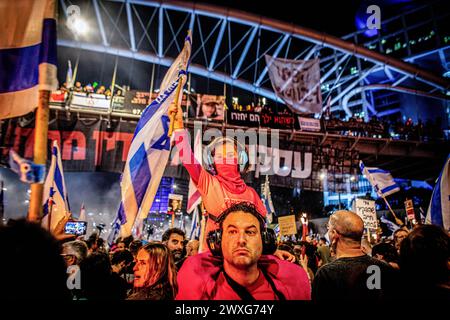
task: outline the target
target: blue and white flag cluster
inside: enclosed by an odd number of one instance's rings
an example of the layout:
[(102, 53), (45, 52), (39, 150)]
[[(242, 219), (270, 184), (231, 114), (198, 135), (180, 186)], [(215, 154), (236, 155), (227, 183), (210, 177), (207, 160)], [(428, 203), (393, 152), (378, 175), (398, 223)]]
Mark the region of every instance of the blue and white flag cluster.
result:
[(399, 191), (401, 189), (394, 180), (390, 172), (385, 170), (373, 167), (365, 167), (362, 161), (360, 161), (360, 166), (361, 172), (369, 181), (372, 186), (380, 197), (385, 197), (389, 195)]
[(14, 150), (10, 149), (9, 158), (9, 163), (11, 170), (18, 174), (21, 181), (29, 184), (36, 183), (43, 183), (45, 176), (45, 165), (36, 164), (29, 160), (20, 157)]
[(57, 79), (56, 32), (56, 0), (24, 0), (16, 1), (3, 1), (0, 6), (0, 119), (15, 117), (26, 114), (34, 110), (38, 104), (38, 90), (56, 90), (58, 83)]
[(70, 209), (67, 191), (65, 183), (60, 150), (58, 146), (57, 141), (53, 141), (51, 164), (45, 182), (44, 186), (43, 209), (43, 213), (42, 226), (50, 231), (53, 231), (57, 224), (61, 219), (70, 215)]
[(426, 218), (426, 223), (431, 224), (439, 225), (446, 230), (450, 230), (450, 153), (445, 165), (436, 182), (432, 195)]
[[(137, 218), (142, 219), (146, 218), (150, 210), (170, 155), (170, 138), (168, 134), (170, 121), (168, 114), (168, 108), (174, 101), (176, 89), (180, 81), (183, 88), (186, 81), (186, 76), (191, 50), (191, 38), (189, 33), (185, 41), (184, 47), (166, 74), (162, 82), (159, 95), (143, 112), (134, 133), (121, 181), (121, 202), (116, 219), (113, 223), (113, 231), (116, 235), (118, 226), (120, 224), (120, 236), (125, 237), (131, 235)], [(181, 101), (182, 93), (178, 99)]]

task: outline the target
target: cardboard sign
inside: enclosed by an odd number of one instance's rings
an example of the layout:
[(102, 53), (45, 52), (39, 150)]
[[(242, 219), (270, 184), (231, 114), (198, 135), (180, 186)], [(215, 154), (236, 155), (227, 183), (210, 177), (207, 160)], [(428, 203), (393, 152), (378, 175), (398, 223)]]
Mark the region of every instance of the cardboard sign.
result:
[(415, 219), (415, 214), (413, 205), (413, 201), (411, 200), (407, 200), (403, 203), (405, 204), (405, 208), (408, 219), (408, 220), (412, 221), (411, 220)]
[(296, 226), (295, 215), (290, 215), (288, 216), (278, 217), (278, 220), (280, 232), (281, 235), (292, 235), (297, 234), (297, 230)]
[(375, 201), (362, 199), (356, 199), (355, 204), (356, 209), (356, 213), (361, 217), (364, 223), (364, 227), (368, 229), (377, 229), (377, 219), (375, 205)]

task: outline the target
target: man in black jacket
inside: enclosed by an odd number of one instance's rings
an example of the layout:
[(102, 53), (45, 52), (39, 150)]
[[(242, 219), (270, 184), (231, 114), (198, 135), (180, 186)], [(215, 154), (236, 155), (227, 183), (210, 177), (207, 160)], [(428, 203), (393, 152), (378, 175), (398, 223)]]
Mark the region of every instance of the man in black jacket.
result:
[(330, 300), (360, 300), (377, 301), (388, 298), (392, 294), (393, 282), (395, 275), (395, 270), (388, 265), (364, 254), (361, 247), (361, 239), (363, 235), (364, 228), (364, 224), (361, 218), (356, 214), (350, 211), (338, 211), (330, 217), (328, 224), (328, 233), (331, 243), (331, 249), (335, 252), (336, 258), (334, 261), (325, 265), (319, 269), (314, 279), (313, 285), (312, 298), (317, 301)]

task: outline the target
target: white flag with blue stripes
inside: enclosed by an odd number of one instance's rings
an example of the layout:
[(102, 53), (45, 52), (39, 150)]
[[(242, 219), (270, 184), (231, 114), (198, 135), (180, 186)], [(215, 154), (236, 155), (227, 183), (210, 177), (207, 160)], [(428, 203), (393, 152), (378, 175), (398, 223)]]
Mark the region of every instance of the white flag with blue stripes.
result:
[(190, 232), (189, 239), (194, 240), (194, 239), (199, 240), (200, 238), (201, 229), (199, 212), (198, 207), (199, 206), (195, 206), (194, 211), (192, 217), (191, 231)]
[[(271, 196), (270, 186), (270, 182), (267, 174), (266, 177), (264, 184), (262, 186), (262, 193), (261, 197), (264, 204), (268, 213), (271, 217), (270, 220), (273, 218), (272, 214), (275, 214), (275, 210), (273, 204)], [(267, 223), (272, 223), (272, 221), (267, 221), (269, 222)]]
[[(175, 97), (175, 93), (180, 80), (183, 88), (186, 81), (186, 76), (191, 50), (191, 38), (188, 34), (182, 51), (167, 72), (162, 82), (159, 95), (143, 112), (134, 133), (121, 181), (121, 191), (122, 199), (116, 220), (113, 224), (113, 232), (117, 234), (117, 228), (120, 223), (120, 235), (124, 237), (131, 235), (137, 218), (142, 219), (146, 218), (150, 210), (164, 171), (168, 161), (170, 152), (170, 138), (168, 134), (170, 121), (168, 114), (168, 109)], [(182, 92), (179, 97), (181, 102)]]
[(0, 8), (0, 119), (15, 117), (26, 114), (34, 110), (38, 104), (38, 90), (55, 90), (58, 84), (57, 77), (56, 36), (56, 5), (55, 0), (25, 0), (13, 1), (1, 1)]
[(390, 172), (385, 170), (374, 167), (368, 167), (364, 166), (363, 162), (360, 160), (360, 166), (361, 172), (369, 181), (374, 188), (377, 194), (381, 197), (385, 197), (396, 192), (400, 190), (400, 188), (394, 180)]
[(43, 227), (51, 231), (53, 231), (59, 221), (63, 218), (70, 215), (70, 209), (67, 190), (65, 183), (62, 163), (60, 151), (56, 139), (53, 143), (51, 163), (48, 174), (46, 178), (44, 186), (43, 209), (43, 218), (41, 223)]
[(450, 153), (445, 165), (441, 173), (436, 182), (432, 195), (426, 218), (426, 223), (431, 224), (439, 225), (446, 230), (450, 230)]

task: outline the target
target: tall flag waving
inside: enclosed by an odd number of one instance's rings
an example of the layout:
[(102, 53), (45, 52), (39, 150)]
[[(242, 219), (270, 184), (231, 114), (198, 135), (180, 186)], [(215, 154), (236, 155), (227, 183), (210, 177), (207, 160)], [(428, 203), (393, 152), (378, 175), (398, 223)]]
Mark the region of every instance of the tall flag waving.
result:
[(275, 214), (275, 210), (273, 205), (271, 196), (270, 187), (269, 177), (267, 174), (266, 177), (264, 184), (262, 186), (262, 193), (261, 197), (264, 204), (268, 213), (267, 218), (269, 224), (273, 223), (273, 215)]
[(58, 146), (57, 141), (53, 141), (51, 164), (45, 181), (44, 188), (43, 213), (42, 226), (50, 231), (53, 231), (59, 221), (63, 218), (70, 215), (70, 209), (67, 191), (65, 183), (61, 157), (60, 150)]
[(85, 204), (83, 203), (81, 207), (80, 212), (78, 219), (80, 221), (86, 221), (86, 213)]
[(426, 223), (438, 225), (442, 227), (446, 230), (450, 230), (450, 153), (445, 165), (441, 173), (436, 182), (432, 195), (430, 204), (427, 213), (426, 219)]
[[(190, 179), (189, 184), (188, 198), (187, 207), (187, 213), (191, 213), (201, 202), (202, 201), (200, 193), (192, 180), (193, 179)], [(202, 163), (202, 156), (201, 130), (198, 130), (198, 131), (195, 136), (194, 145), (194, 155), (198, 162), (198, 163)]]
[(15, 117), (26, 114), (34, 110), (38, 104), (38, 90), (55, 90), (57, 86), (56, 27), (55, 13), (56, 5), (55, 0), (17, 0), (13, 1), (1, 1), (0, 6), (0, 97), (0, 119)]
[(369, 181), (372, 186), (380, 197), (385, 197), (396, 192), (400, 190), (400, 188), (394, 180), (390, 172), (385, 170), (373, 167), (365, 167), (362, 161), (360, 161), (360, 166), (361, 172)]
[[(113, 224), (113, 232), (117, 234), (117, 226), (120, 225), (120, 233), (122, 237), (131, 235), (136, 219), (144, 219), (148, 215), (169, 158), (170, 150), (170, 138), (168, 134), (170, 122), (168, 114), (168, 108), (175, 98), (176, 90), (181, 80), (181, 88), (186, 82), (186, 76), (191, 50), (191, 37), (189, 32), (181, 52), (167, 72), (162, 82), (159, 95), (143, 112), (134, 133), (121, 181), (121, 193), (122, 197), (117, 217)], [(178, 97), (181, 101), (182, 94)]]
[(194, 212), (192, 218), (191, 230), (190, 232), (189, 239), (193, 240), (195, 239), (199, 240), (200, 238), (201, 227), (200, 223), (200, 219), (198, 207), (197, 206), (194, 208)]

